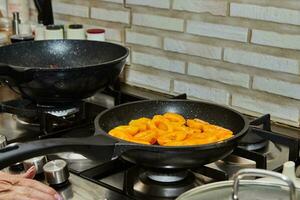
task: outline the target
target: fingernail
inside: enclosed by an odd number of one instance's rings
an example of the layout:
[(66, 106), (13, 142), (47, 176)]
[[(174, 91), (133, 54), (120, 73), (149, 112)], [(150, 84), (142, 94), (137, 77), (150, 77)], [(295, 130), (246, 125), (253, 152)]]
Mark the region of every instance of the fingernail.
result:
[(35, 166), (34, 165), (30, 167), (28, 171), (31, 171), (35, 170)]
[(63, 200), (63, 199), (59, 194), (55, 194), (54, 196), (56, 200)]

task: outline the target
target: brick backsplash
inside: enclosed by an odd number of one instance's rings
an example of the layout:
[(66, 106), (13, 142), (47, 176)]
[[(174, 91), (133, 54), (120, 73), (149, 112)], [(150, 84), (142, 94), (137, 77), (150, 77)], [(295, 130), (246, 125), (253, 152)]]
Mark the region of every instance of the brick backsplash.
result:
[(188, 98), (209, 101), (230, 106), (244, 113), (257, 116), (267, 113), (271, 114), (274, 121), (294, 126), (300, 127), (300, 77), (300, 68), (299, 64), (300, 52), (300, 0), (281, 1), (267, 0), (263, 1), (255, 0), (75, 0), (53, 0), (55, 18), (58, 22), (75, 23), (81, 23), (88, 27), (101, 27), (107, 29), (106, 36), (107, 41), (123, 44), (131, 49), (130, 64), (125, 71), (125, 81), (129, 84), (157, 91), (174, 94), (187, 93)]

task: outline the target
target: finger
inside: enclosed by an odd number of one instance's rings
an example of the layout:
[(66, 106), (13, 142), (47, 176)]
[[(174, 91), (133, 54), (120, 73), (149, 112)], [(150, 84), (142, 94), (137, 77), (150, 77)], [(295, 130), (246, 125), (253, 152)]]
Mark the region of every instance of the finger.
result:
[(33, 166), (29, 168), (25, 173), (20, 175), (22, 178), (26, 178), (33, 179), (34, 178), (36, 174), (36, 170), (35, 166)]
[(57, 192), (52, 188), (44, 184), (34, 180), (28, 179), (23, 179), (21, 180), (20, 180), (18, 185), (28, 187), (33, 188), (40, 191), (44, 193), (47, 193), (51, 195), (55, 195)]
[(46, 193), (40, 191), (35, 189), (36, 188), (31, 188), (23, 186), (15, 186), (13, 189), (14, 192), (18, 194), (22, 195), (31, 199), (40, 200), (57, 200), (57, 198), (53, 195)]
[(34, 178), (35, 174), (36, 174), (36, 170), (35, 166), (31, 166), (23, 175), (24, 178), (30, 178), (30, 179)]
[(23, 195), (14, 193), (15, 192), (11, 192), (4, 194), (0, 195), (0, 199), (3, 200), (35, 200), (29, 197), (27, 197)]

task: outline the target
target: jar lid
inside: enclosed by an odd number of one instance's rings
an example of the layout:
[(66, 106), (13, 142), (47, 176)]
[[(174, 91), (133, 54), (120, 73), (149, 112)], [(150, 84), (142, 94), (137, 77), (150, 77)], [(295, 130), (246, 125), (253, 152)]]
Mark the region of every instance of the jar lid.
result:
[(69, 28), (72, 29), (82, 29), (83, 27), (83, 25), (81, 24), (73, 24), (69, 25)]
[(49, 25), (45, 28), (48, 30), (58, 30), (62, 29), (61, 25)]
[(103, 29), (88, 29), (86, 32), (90, 34), (96, 34), (105, 33), (105, 30)]
[(29, 34), (23, 34), (18, 35), (12, 35), (10, 38), (11, 42), (14, 43), (26, 41), (30, 41), (34, 40), (34, 36)]

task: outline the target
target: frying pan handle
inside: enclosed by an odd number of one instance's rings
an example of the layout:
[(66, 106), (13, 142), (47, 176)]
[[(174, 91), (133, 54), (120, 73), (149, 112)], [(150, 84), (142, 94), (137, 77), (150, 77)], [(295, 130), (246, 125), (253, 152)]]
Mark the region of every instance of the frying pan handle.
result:
[(89, 158), (100, 160), (110, 160), (113, 155), (115, 145), (118, 141), (103, 135), (94, 136), (85, 138), (57, 138), (53, 139), (39, 140), (31, 142), (23, 143), (18, 143), (9, 145), (5, 148), (0, 150), (0, 169), (7, 167), (15, 163), (34, 157), (49, 154), (61, 152), (73, 152), (82, 154)]

